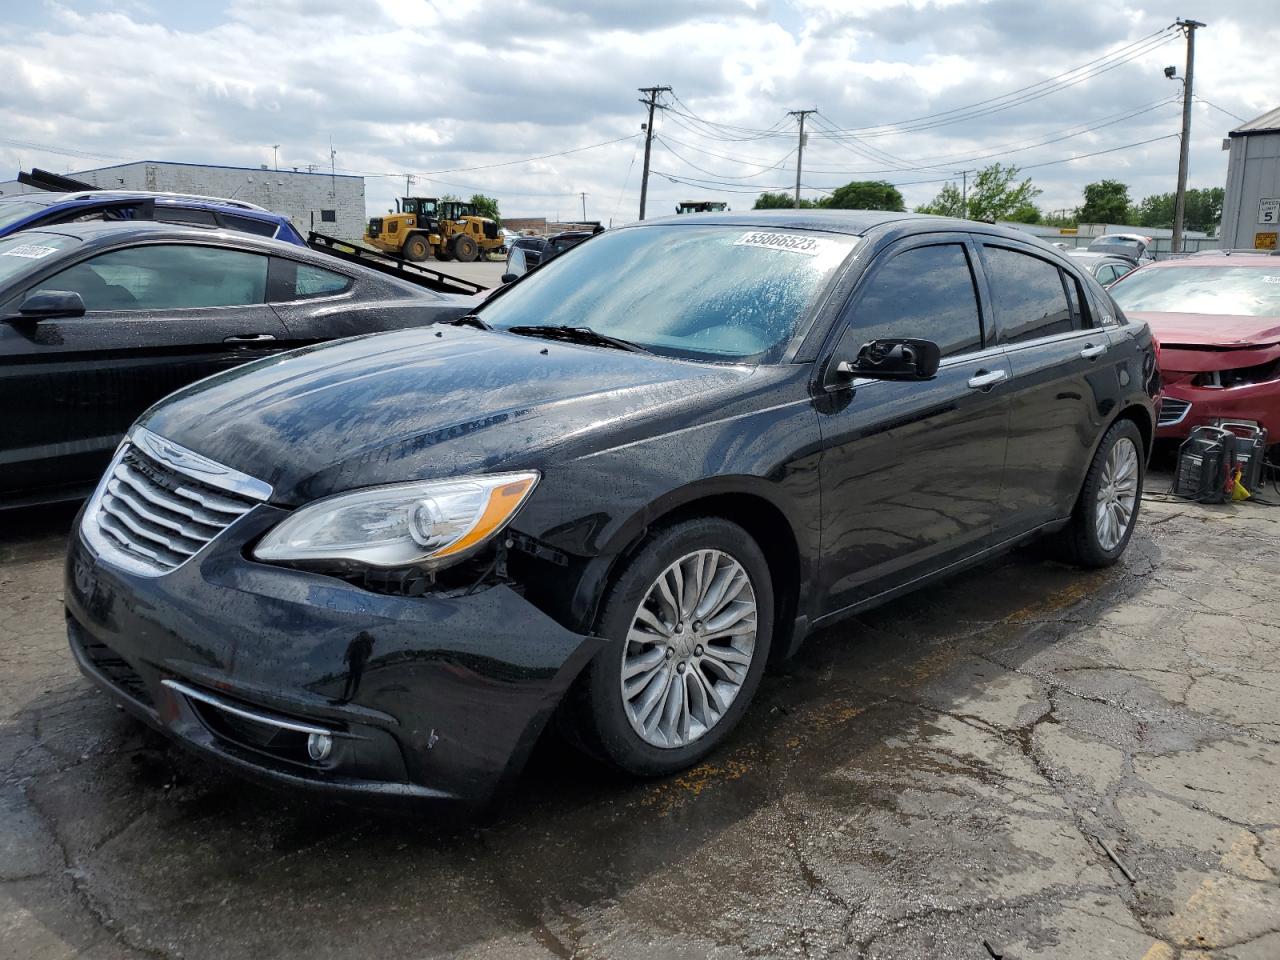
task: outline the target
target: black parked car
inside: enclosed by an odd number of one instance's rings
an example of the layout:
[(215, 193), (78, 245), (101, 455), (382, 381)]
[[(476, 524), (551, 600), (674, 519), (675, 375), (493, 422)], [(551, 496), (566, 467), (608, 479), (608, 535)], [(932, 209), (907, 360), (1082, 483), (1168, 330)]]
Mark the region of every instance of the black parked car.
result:
[(638, 775), (667, 774), (697, 761), (726, 737), (747, 708), (767, 661), (791, 654), (808, 632), (1042, 534), (1055, 534), (1066, 554), (1091, 567), (1116, 562), (1133, 532), (1153, 428), (1157, 375), (1150, 331), (1127, 320), (1089, 274), (1027, 235), (969, 221), (855, 211), (751, 212), (644, 222), (598, 235), (496, 294), (456, 325), (398, 332), (291, 353), (219, 375), (160, 403), (137, 423), (78, 522), (66, 566), (70, 645), (82, 669), (136, 715), (231, 766), (289, 784), (353, 794), (480, 799), (511, 779), (553, 713), (596, 755)]
[(568, 231), (548, 238), (540, 237), (519, 237), (509, 245), (507, 255), (507, 266), (504, 275), (504, 281), (517, 278), (541, 264), (560, 255), (594, 234), (587, 231)]
[(149, 223), (132, 224), (83, 223), (33, 229), (0, 240), (0, 404), (6, 428), (0, 433), (0, 507), (81, 497), (89, 493), (129, 425), (155, 400), (201, 377), (272, 353), (350, 335), (414, 326), (465, 313), (472, 300), (437, 294), (294, 245), (231, 231)]

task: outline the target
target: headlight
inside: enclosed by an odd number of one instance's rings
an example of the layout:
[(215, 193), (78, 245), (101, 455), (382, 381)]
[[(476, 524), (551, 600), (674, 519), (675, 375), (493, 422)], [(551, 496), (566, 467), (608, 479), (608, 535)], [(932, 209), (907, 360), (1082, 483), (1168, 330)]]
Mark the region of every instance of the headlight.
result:
[(478, 549), (508, 523), (536, 485), (539, 476), (535, 471), (381, 486), (330, 497), (301, 508), (266, 534), (253, 553), (259, 560), (272, 561), (346, 560), (378, 568), (418, 567), (431, 570), (456, 562)]

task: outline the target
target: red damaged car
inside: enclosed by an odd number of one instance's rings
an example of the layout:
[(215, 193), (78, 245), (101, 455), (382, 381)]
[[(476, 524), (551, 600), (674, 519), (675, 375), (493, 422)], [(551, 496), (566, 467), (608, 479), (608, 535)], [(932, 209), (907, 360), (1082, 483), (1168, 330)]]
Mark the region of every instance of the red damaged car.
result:
[(1150, 264), (1126, 276), (1108, 290), (1127, 316), (1147, 322), (1161, 345), (1160, 367), (1164, 383), (1164, 394), (1156, 436), (1182, 439), (1194, 428), (1218, 420), (1255, 421), (1268, 430), (1270, 443), (1280, 441), (1280, 255), (1245, 253), (1202, 254)]

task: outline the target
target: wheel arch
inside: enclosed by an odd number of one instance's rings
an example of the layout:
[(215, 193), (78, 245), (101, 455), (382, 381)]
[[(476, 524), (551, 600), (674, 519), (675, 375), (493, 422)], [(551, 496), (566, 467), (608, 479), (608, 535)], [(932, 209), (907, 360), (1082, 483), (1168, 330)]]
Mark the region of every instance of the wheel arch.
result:
[(579, 583), (579, 598), (574, 605), (587, 628), (594, 627), (607, 585), (621, 565), (627, 562), (655, 531), (691, 518), (718, 517), (741, 526), (759, 545), (768, 564), (774, 597), (774, 627), (771, 660), (782, 659), (793, 653), (803, 631), (798, 625), (809, 565), (795, 527), (786, 510), (747, 477), (743, 482), (712, 490), (698, 484), (676, 491), (642, 511), (622, 526), (612, 543), (590, 564)]

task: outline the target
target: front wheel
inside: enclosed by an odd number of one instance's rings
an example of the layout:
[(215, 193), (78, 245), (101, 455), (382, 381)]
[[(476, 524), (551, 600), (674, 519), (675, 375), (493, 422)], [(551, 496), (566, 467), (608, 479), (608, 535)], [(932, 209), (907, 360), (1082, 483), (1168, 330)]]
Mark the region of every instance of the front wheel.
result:
[(1099, 568), (1112, 565), (1120, 558), (1127, 546), (1137, 522), (1145, 474), (1144, 443), (1140, 432), (1132, 420), (1118, 420), (1105, 434), (1093, 458), (1069, 526), (1062, 533), (1071, 560), (1083, 566)]
[(419, 235), (414, 235), (405, 242), (404, 249), (404, 257), (411, 262), (420, 262), (426, 260), (430, 252), (430, 247), (425, 238)]
[(580, 681), (576, 731), (589, 749), (620, 769), (637, 775), (664, 775), (683, 769), (710, 753), (739, 722), (760, 683), (772, 636), (773, 597), (768, 565), (758, 545), (741, 527), (717, 517), (681, 522), (654, 535), (624, 567), (609, 586), (597, 629), (609, 641)]

